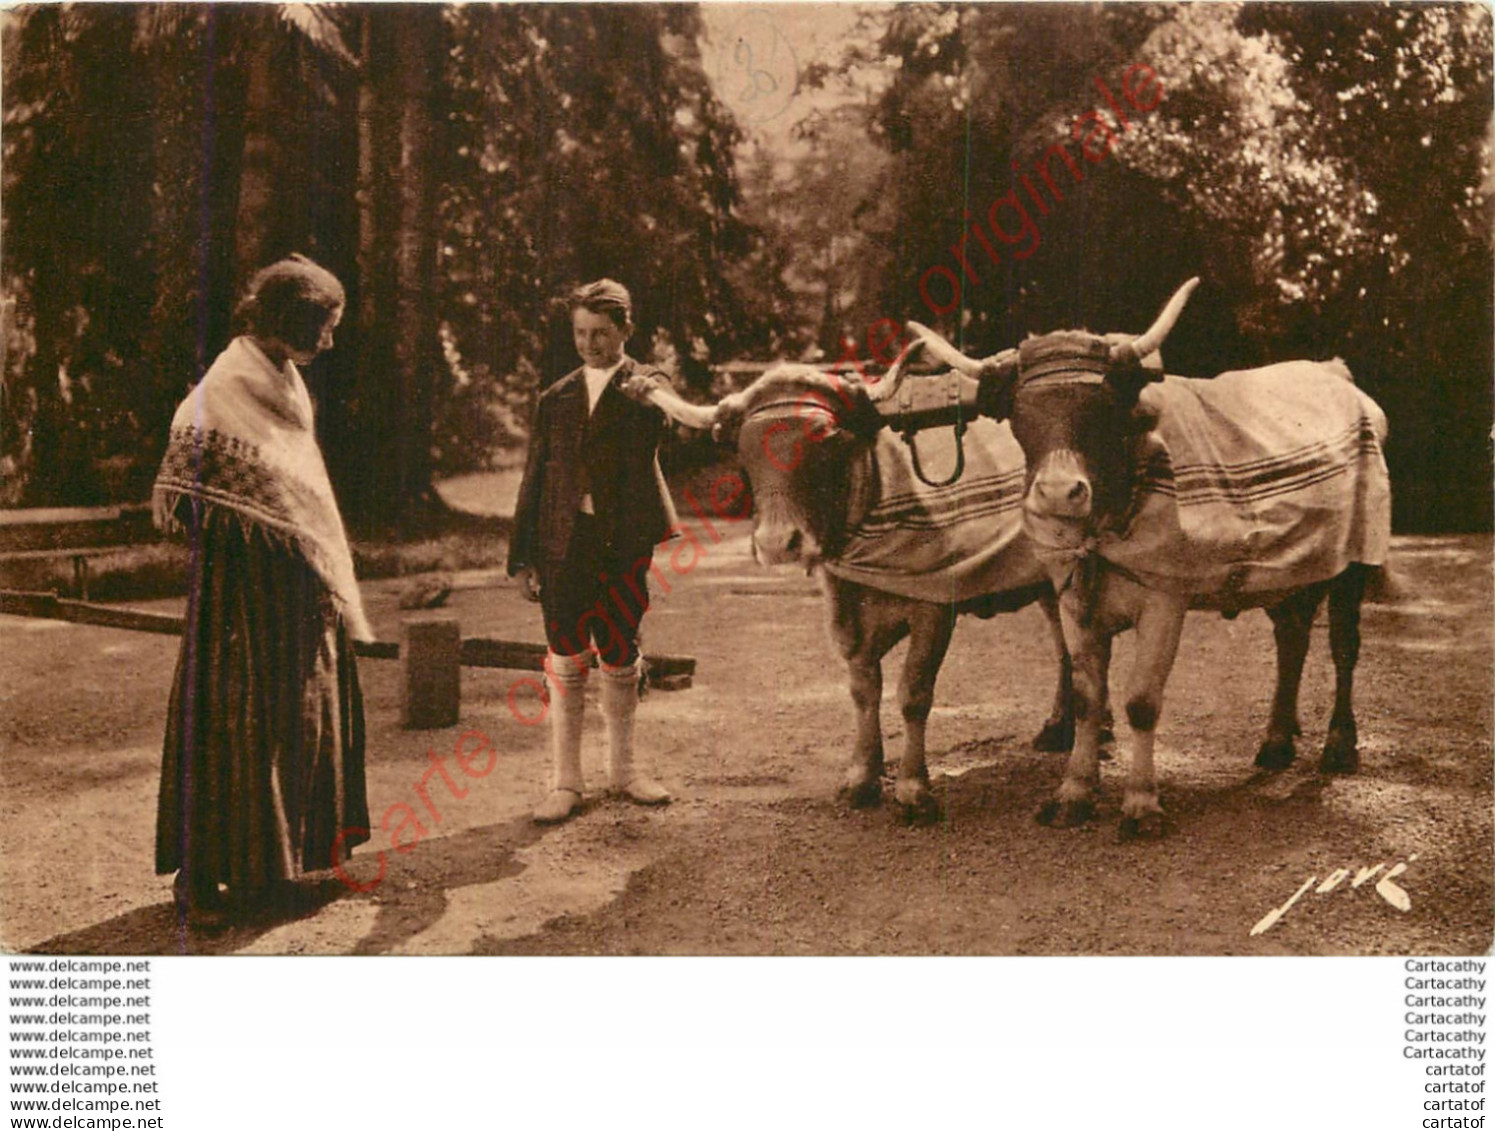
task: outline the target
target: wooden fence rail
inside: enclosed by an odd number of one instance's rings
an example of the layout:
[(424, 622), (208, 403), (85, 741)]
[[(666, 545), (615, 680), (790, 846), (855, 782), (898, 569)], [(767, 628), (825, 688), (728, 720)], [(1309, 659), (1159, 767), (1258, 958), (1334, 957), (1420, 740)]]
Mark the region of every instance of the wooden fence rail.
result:
[[(168, 635), (181, 635), (185, 618), (181, 616), (66, 599), (49, 592), (0, 590), (0, 613)], [(543, 672), (546, 645), (469, 636), (461, 641), (462, 666)], [(691, 687), (696, 662), (693, 657), (672, 655), (646, 655), (650, 685), (661, 690), (682, 690)], [(396, 641), (355, 642), (355, 653), (361, 657), (384, 660), (398, 660), (400, 647)]]

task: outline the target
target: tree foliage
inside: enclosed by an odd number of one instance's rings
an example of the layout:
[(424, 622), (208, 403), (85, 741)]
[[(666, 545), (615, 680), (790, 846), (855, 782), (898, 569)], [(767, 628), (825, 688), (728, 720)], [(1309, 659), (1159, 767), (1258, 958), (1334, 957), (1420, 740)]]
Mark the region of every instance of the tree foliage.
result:
[[(448, 347), (463, 359), (463, 393), (453, 405), (466, 413), (470, 390), (502, 383), (528, 392), (572, 367), (569, 325), (555, 299), (576, 283), (603, 276), (617, 278), (635, 295), (637, 332), (633, 350), (647, 353), (657, 341), (684, 355), (696, 344), (718, 356), (766, 342), (769, 328), (760, 306), (734, 281), (732, 268), (754, 254), (759, 239), (740, 217), (735, 155), (739, 131), (716, 98), (701, 66), (699, 17), (692, 6), (503, 5), (454, 10), (452, 191), (442, 203), (447, 233), (441, 271)], [(513, 433), (512, 412), (492, 420), (498, 433)]]
[[(882, 63), (891, 77), (876, 97), (866, 137), (892, 161), (864, 198), (862, 289), (892, 316), (931, 319), (930, 298), (918, 285), (928, 272), (941, 307), (953, 277), (960, 282), (958, 306), (934, 314), (979, 349), (993, 349), (1058, 325), (1130, 330), (1146, 324), (1178, 282), (1197, 273), (1207, 281), (1168, 344), (1171, 370), (1201, 375), (1287, 357), (1342, 355), (1391, 419), (1390, 458), (1400, 527), (1490, 527), (1492, 256), (1488, 204), (1492, 82), (1491, 13), (1478, 5), (1261, 4), (1015, 5), (900, 5), (885, 15), (873, 44), (848, 52), (844, 70)], [(1040, 182), (1035, 163), (1056, 144), (1082, 149), (1093, 109), (1110, 123), (1110, 137), (1096, 134), (1082, 184), (1060, 176), (1061, 202)], [(1023, 245), (981, 250), (975, 229), (994, 201), (1014, 191), (1032, 214), (1034, 233)], [(1164, 97), (1122, 129), (1096, 81), (1118, 95), (1133, 64), (1151, 68)]]
[(568, 369), (573, 355), (552, 299), (578, 282), (609, 274), (638, 295), (639, 348), (726, 352), (769, 343), (773, 323), (737, 268), (759, 251), (759, 236), (740, 217), (735, 125), (715, 98), (698, 57), (699, 17), (692, 6), (162, 5), (41, 5), (13, 10), (5, 24), (4, 285), (15, 331), (5, 364), (4, 470), (11, 500), (89, 502), (146, 490), (173, 405), (227, 341), (234, 295), (255, 267), (295, 249), (322, 260), (348, 284), (351, 307), (336, 350), (313, 367), (331, 473), (355, 518), (392, 519), (428, 504), (431, 472), (482, 466), (497, 446), (522, 440), (528, 404), (542, 378)]
[[(846, 97), (801, 120), (790, 146), (749, 145), (702, 66), (702, 17), (694, 5), (38, 5), (8, 10), (4, 26), (3, 243), (4, 398), (0, 420), (0, 490), (11, 504), (140, 497), (154, 469), (171, 407), (227, 340), (234, 294), (254, 267), (294, 249), (324, 260), (350, 287), (340, 346), (313, 369), (332, 474), (356, 518), (420, 512), (433, 474), (475, 467), (522, 440), (533, 395), (573, 359), (558, 295), (587, 278), (618, 277), (638, 298), (636, 353), (668, 359), (705, 390), (704, 359), (837, 353), (883, 318), (934, 321), (978, 351), (1059, 326), (1138, 329), (1185, 277), (1206, 279), (1168, 347), (1173, 371), (1204, 374), (1286, 357), (1341, 355), (1388, 411), (1399, 526), (1488, 528), (1491, 523), (1491, 13), (1474, 4), (924, 4), (868, 7), (837, 69), (815, 63), (803, 85), (842, 84)], [(1115, 118), (1139, 67), (1154, 77), (1160, 101)]]

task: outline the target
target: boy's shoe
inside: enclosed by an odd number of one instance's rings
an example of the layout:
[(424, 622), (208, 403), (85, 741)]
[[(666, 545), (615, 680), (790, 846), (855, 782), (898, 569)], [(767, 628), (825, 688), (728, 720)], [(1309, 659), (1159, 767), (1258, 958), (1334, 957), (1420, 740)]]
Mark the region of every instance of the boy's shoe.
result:
[(534, 811), (533, 818), (537, 824), (555, 824), (565, 821), (577, 811), (581, 802), (581, 794), (573, 790), (562, 788), (552, 790)]
[(644, 775), (634, 775), (619, 792), (634, 803), (649, 806), (667, 805), (672, 799), (671, 794), (659, 783)]

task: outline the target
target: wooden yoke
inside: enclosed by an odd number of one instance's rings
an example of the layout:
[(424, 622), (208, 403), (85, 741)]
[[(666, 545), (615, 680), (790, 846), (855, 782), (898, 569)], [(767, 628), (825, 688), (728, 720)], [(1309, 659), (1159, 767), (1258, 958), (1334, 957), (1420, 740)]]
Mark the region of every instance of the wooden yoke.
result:
[[(964, 470), (964, 434), (967, 423), (979, 416), (978, 399), (980, 384), (958, 368), (943, 369), (927, 375), (915, 375), (920, 355), (931, 354), (936, 364), (946, 360), (936, 351), (927, 349), (925, 339), (916, 337), (899, 355), (881, 380), (868, 385), (869, 397), (883, 422), (900, 436), (909, 447), (915, 475), (929, 487), (949, 486), (958, 480)], [(946, 480), (936, 484), (924, 475), (915, 438), (919, 431), (938, 427), (954, 427), (956, 442), (955, 468)]]

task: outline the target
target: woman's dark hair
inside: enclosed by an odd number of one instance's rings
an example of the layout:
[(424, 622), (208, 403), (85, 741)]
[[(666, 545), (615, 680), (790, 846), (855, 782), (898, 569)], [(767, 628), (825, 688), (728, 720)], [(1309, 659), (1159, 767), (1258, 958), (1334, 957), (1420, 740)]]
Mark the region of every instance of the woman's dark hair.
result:
[(279, 339), (298, 350), (316, 350), (322, 333), (333, 313), (345, 305), (346, 297), (343, 286), (333, 274), (303, 255), (294, 254), (260, 270), (251, 278), (244, 296), (234, 313), (242, 331)]

